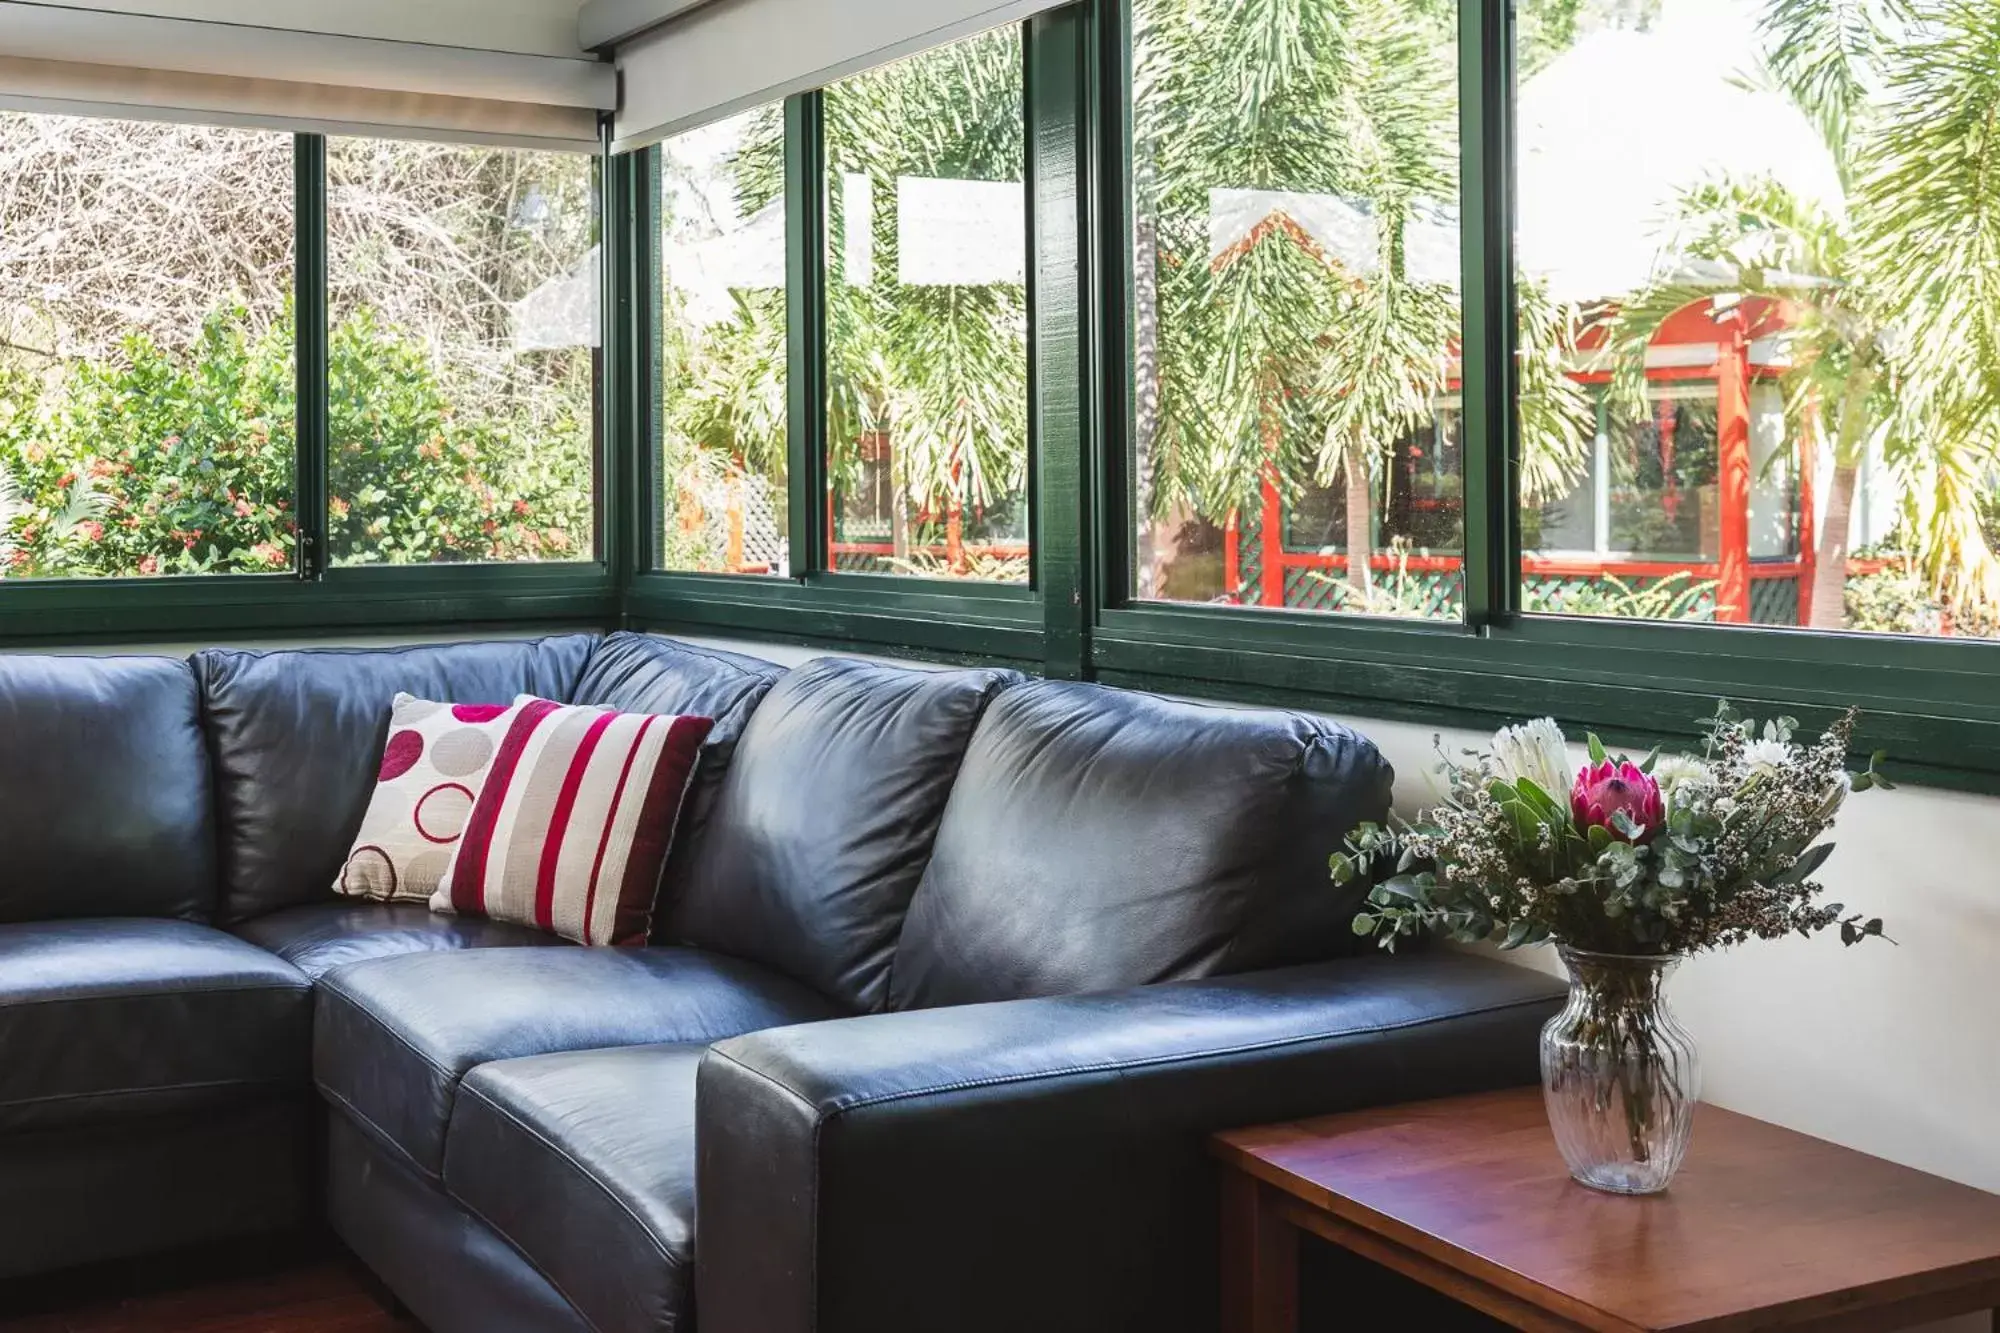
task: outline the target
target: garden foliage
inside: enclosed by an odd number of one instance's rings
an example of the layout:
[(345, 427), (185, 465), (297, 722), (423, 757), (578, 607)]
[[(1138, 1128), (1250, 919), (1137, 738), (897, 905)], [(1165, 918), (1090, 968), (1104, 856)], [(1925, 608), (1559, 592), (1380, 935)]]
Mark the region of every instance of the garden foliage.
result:
[[(5, 576), (23, 577), (275, 572), (293, 566), (295, 397), (290, 314), (258, 330), (240, 305), (212, 310), (191, 346), (169, 350), (145, 334), (130, 334), (114, 352), (45, 374), (0, 362), (0, 469), (12, 482), (13, 498), (4, 515)], [(428, 350), (362, 308), (335, 327), (330, 340), (331, 541), (342, 560), (398, 563), (579, 557), (590, 551), (590, 493), (575, 480), (589, 475), (590, 423), (573, 419), (590, 404), (588, 386), (545, 385), (487, 410), (459, 410)]]

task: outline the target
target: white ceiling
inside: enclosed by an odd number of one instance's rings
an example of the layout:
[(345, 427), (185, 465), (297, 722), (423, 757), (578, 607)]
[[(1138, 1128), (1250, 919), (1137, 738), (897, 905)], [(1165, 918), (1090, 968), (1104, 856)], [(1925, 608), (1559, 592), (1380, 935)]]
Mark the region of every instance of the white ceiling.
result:
[(222, 22), (549, 56), (578, 57), (577, 20), (582, 0), (341, 0), (336, 4), (323, 0), (57, 0), (66, 7)]

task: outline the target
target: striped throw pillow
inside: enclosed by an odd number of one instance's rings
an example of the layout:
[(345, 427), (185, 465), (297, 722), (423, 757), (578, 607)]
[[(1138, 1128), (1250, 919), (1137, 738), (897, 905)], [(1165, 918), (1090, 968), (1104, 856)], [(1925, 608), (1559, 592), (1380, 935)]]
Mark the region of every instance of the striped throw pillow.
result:
[(639, 714), (525, 699), (518, 703), (431, 907), (436, 911), (482, 916), (535, 927), (588, 946), (644, 944), (678, 812), (712, 719)]

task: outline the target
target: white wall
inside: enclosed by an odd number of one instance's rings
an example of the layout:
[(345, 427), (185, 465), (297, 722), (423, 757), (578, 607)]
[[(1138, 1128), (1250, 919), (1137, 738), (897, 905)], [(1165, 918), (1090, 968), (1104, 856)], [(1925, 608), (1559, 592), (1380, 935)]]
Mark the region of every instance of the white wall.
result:
[(237, 0), (62, 0), (70, 7), (419, 42), (478, 49), (575, 58), (580, 55), (576, 25), (581, 0)]

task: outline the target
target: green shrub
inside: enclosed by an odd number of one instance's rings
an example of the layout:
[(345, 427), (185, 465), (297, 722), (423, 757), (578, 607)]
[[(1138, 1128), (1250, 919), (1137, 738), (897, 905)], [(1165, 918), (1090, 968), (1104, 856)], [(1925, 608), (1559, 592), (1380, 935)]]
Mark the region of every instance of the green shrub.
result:
[(378, 325), (372, 312), (362, 308), (334, 329), (329, 345), (330, 543), (337, 562), (402, 564), (441, 561), (589, 558), (591, 514), (591, 400), (587, 358), (572, 355), (551, 379), (509, 387), (502, 414), (465, 412), (457, 405), (479, 395), (453, 392), (441, 381), (422, 345)]
[[(293, 565), (295, 407), (291, 319), (255, 331), (241, 307), (212, 311), (191, 347), (169, 350), (136, 335), (106, 360), (71, 363), (59, 374), (0, 366), (0, 467), (17, 493), (1, 517), (8, 575), (65, 577), (284, 571)], [(590, 389), (586, 357), (572, 356), (551, 375), (505, 394), (485, 394), (485, 411), (461, 406), (481, 396), (449, 394), (424, 347), (361, 310), (340, 323), (330, 339), (330, 534), (337, 559), (381, 563), (587, 557), (591, 514)]]
[(2000, 638), (2000, 616), (1975, 610), (1954, 610), (1946, 605), (1924, 579), (1904, 565), (1893, 565), (1878, 572), (1851, 576), (1845, 584), (1846, 628), (1854, 631), (1934, 637), (1945, 635), (1972, 638)]

